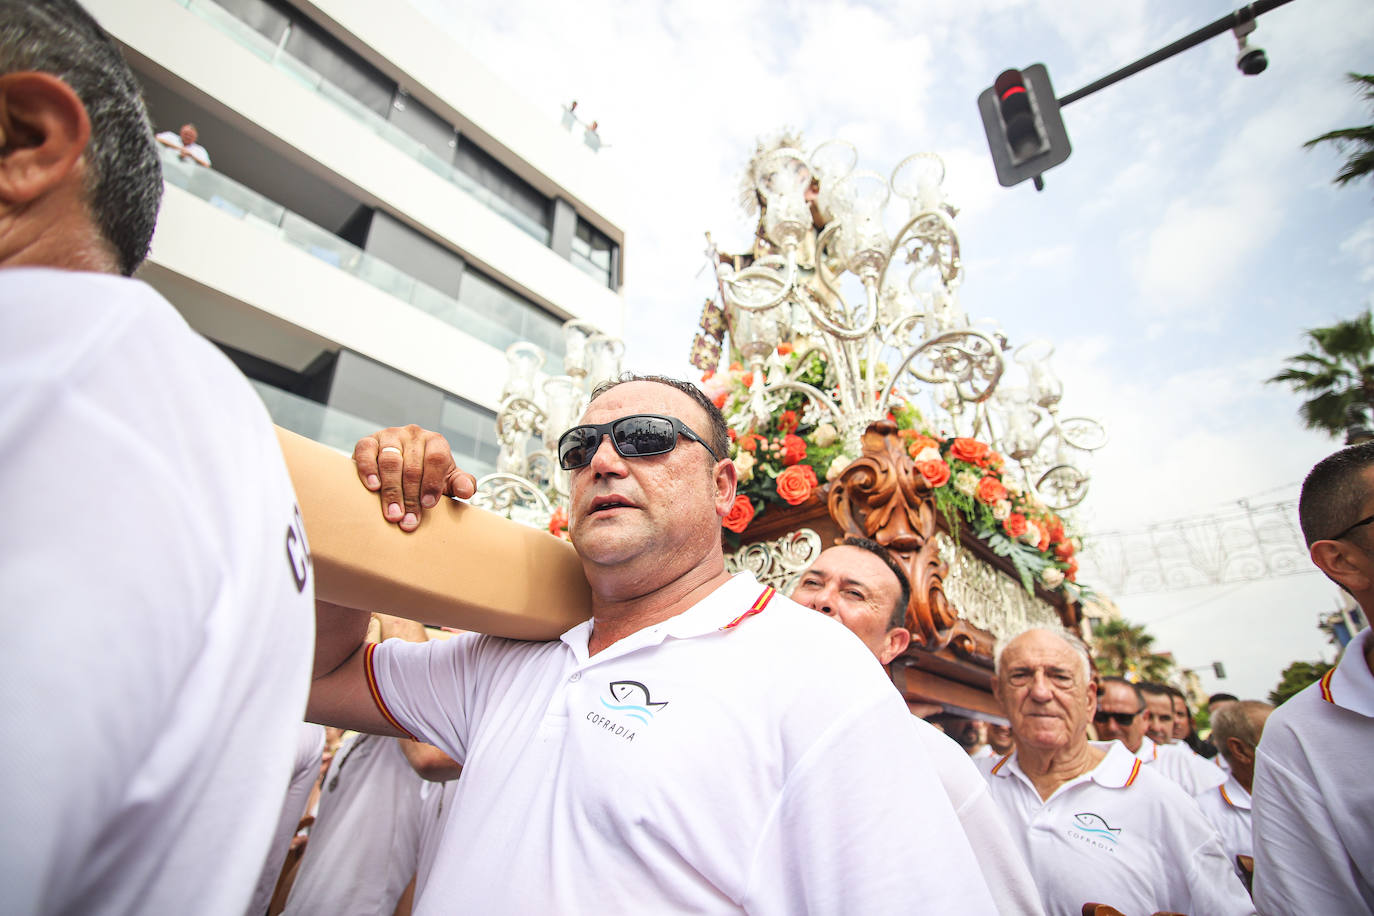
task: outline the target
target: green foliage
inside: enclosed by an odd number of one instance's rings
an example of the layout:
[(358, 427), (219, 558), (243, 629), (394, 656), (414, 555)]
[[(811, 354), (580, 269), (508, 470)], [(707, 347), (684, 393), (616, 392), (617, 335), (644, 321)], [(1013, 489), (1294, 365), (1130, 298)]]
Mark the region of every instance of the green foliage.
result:
[(1266, 381), (1286, 384), (1298, 394), (1308, 396), (1298, 410), (1307, 428), (1324, 431), (1333, 436), (1343, 436), (1348, 423), (1348, 411), (1353, 406), (1374, 407), (1374, 316), (1367, 310), (1354, 318), (1328, 327), (1308, 329), (1305, 333), (1309, 350), (1285, 359), (1289, 366)]
[(989, 524), (988, 526), (975, 528), (975, 535), (986, 542), (996, 554), (1011, 560), (1023, 586), (1029, 594), (1034, 595), (1034, 585), (1046, 569), (1055, 565), (1045, 554), (1017, 539), (1010, 538)]
[[(1334, 143), (1347, 159), (1332, 182), (1342, 186), (1374, 174), (1374, 123), (1362, 126), (1332, 130), (1303, 144), (1308, 149), (1324, 143)], [(1366, 103), (1374, 110), (1374, 74), (1360, 74), (1352, 72), (1346, 75), (1347, 80), (1355, 86)]]
[(1280, 683), (1268, 695), (1268, 700), (1277, 707), (1322, 677), (1333, 665), (1319, 661), (1315, 662), (1295, 661), (1282, 671)]
[(1123, 619), (1113, 619), (1098, 625), (1094, 632), (1094, 657), (1099, 672), (1104, 675), (1125, 677), (1135, 681), (1165, 681), (1170, 675), (1175, 665), (1170, 657), (1151, 651), (1155, 637), (1147, 632), (1144, 625), (1131, 624)]

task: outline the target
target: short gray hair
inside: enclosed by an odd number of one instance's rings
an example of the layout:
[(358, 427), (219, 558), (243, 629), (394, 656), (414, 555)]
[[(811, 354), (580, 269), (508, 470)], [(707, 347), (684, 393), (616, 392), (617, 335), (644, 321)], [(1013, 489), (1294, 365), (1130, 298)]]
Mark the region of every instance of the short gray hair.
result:
[(1229, 702), (1212, 713), (1210, 740), (1227, 759), (1232, 759), (1227, 747), (1227, 739), (1231, 737), (1238, 738), (1253, 748), (1259, 744), (1263, 728), (1257, 722), (1259, 713), (1273, 710), (1273, 706), (1262, 701), (1252, 700)]
[(1023, 635), (1035, 631), (1042, 631), (1058, 638), (1077, 653), (1083, 660), (1085, 680), (1091, 681), (1094, 669), (1091, 650), (1083, 640), (1062, 627), (1043, 624), (1028, 624), (1003, 634), (995, 643), (993, 656), (995, 674), (1001, 675), (1003, 653), (1010, 644)]
[(86, 165), (86, 203), (100, 236), (111, 246), (122, 274), (131, 275), (147, 255), (163, 193), (161, 165), (139, 84), (113, 40), (75, 0), (0, 0), (0, 75), (31, 70), (55, 76), (68, 85), (81, 100), (91, 124), (91, 136), (84, 154)]

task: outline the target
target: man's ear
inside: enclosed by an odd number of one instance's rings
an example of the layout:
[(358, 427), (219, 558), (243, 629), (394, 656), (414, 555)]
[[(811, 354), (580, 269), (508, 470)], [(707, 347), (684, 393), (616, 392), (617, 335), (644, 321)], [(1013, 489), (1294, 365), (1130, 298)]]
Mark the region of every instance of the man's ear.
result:
[(1254, 748), (1250, 745), (1238, 737), (1234, 736), (1229, 736), (1226, 741), (1226, 745), (1230, 752), (1230, 756), (1239, 761), (1250, 764), (1254, 764)]
[(0, 76), (0, 201), (13, 205), (23, 205), (39, 198), (69, 177), (89, 143), (91, 128), (86, 109), (74, 90), (60, 79), (50, 74), (37, 72), (16, 72)]
[(1357, 548), (1343, 541), (1329, 540), (1318, 540), (1312, 544), (1309, 551), (1312, 562), (1331, 579), (1352, 593), (1368, 592), (1372, 584), (1369, 571), (1364, 563), (1360, 562), (1364, 555)]
[(723, 519), (729, 514), (734, 505), (737, 489), (737, 469), (733, 461), (729, 459), (722, 459), (716, 463), (713, 472), (713, 477), (717, 492), (715, 500), (718, 515)]
[(910, 632), (904, 627), (894, 627), (888, 631), (885, 640), (884, 649), (879, 661), (886, 666), (903, 653), (909, 645), (911, 637)]

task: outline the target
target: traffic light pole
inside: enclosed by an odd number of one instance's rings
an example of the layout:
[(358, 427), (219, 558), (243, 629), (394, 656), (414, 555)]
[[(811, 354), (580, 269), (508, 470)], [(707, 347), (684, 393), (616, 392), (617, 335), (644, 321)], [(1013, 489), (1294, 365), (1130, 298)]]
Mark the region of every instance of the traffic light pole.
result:
[(1233, 12), (1158, 50), (1135, 62), (1059, 99), (1058, 103), (1061, 108), (1135, 74), (1194, 46), (1287, 3), (1292, 0), (1257, 0), (1240, 10)]

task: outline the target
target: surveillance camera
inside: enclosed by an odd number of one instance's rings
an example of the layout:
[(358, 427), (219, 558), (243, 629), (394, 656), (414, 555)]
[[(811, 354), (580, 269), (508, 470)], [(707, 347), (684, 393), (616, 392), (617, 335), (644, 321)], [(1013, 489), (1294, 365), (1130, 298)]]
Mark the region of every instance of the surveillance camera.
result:
[(1266, 69), (1268, 64), (1267, 56), (1264, 50), (1260, 48), (1251, 48), (1246, 41), (1242, 38), (1237, 57), (1237, 66), (1241, 73), (1248, 76), (1258, 75)]
[(1236, 23), (1233, 30), (1238, 46), (1237, 67), (1245, 75), (1249, 76), (1261, 74), (1267, 67), (1267, 57), (1263, 49), (1249, 47), (1248, 36), (1254, 32), (1256, 27), (1254, 9), (1247, 5), (1236, 12)]

